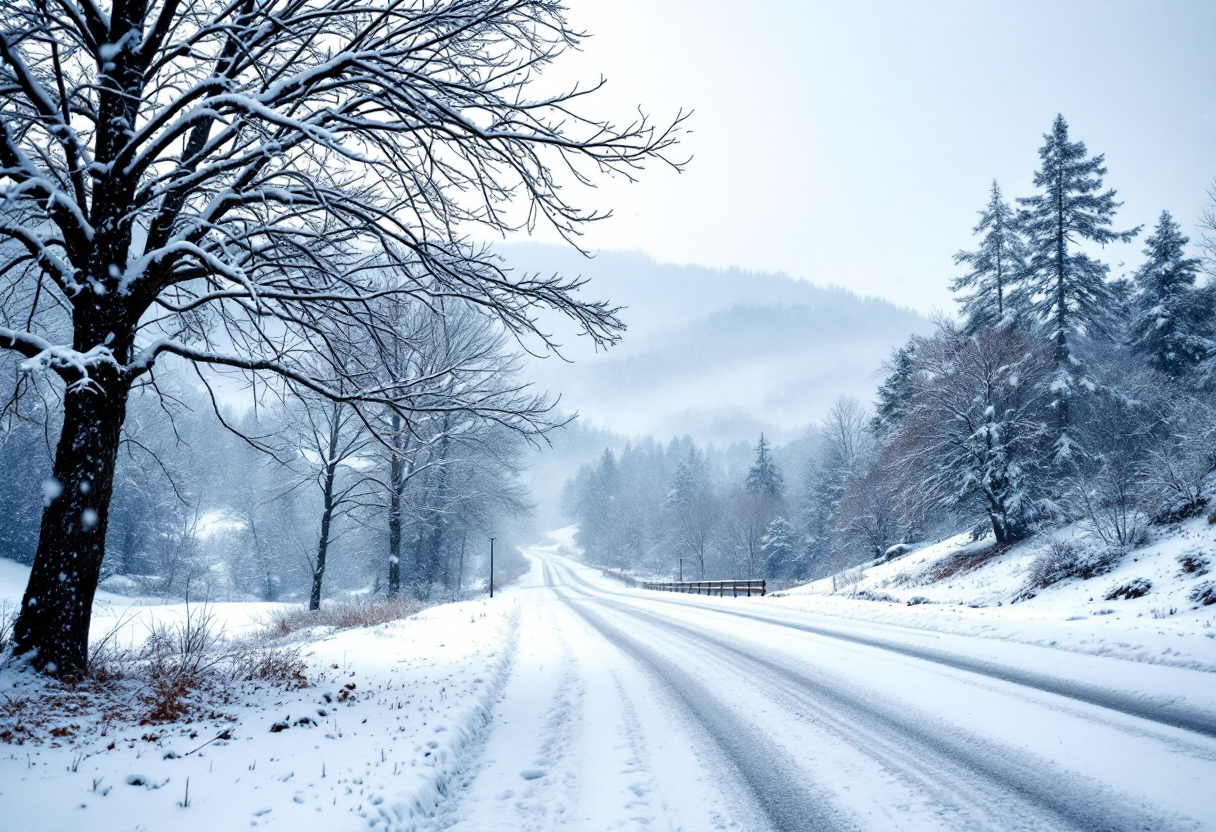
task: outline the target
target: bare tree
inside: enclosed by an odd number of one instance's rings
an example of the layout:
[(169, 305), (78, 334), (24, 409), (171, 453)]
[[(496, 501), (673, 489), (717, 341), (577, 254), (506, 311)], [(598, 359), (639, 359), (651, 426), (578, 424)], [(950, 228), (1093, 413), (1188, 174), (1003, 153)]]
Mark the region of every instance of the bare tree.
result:
[(361, 457), (374, 440), (354, 408), (342, 402), (324, 399), (299, 406), (287, 423), (290, 427), (292, 444), (296, 446), (296, 456), (292, 463), (297, 479), (294, 487), (309, 485), (317, 487), (321, 497), (321, 510), (315, 555), (308, 557), (311, 573), (310, 610), (319, 610), (330, 544), (336, 534), (334, 527), (336, 521), (370, 502), (369, 488), (365, 479), (359, 475), (359, 468), (367, 462)]
[(37, 554), (15, 632), (16, 650), (47, 674), (83, 672), (91, 607), (103, 554), (114, 467), (129, 388), (168, 354), (201, 366), (275, 377), (288, 386), (363, 409), (388, 409), (409, 423), (415, 398), (410, 383), (333, 382), (345, 375), (327, 335), (332, 321), (354, 342), (374, 341), (381, 324), (373, 299), (386, 296), (461, 297), (518, 334), (547, 339), (536, 324), (538, 310), (551, 307), (572, 318), (597, 343), (616, 340), (621, 325), (608, 305), (577, 300), (578, 280), (508, 274), (488, 252), (467, 244), (467, 228), (477, 224), (501, 232), (546, 221), (571, 240), (583, 224), (604, 216), (571, 203), (571, 181), (590, 185), (599, 174), (630, 176), (673, 146), (681, 119), (658, 131), (645, 117), (623, 127), (578, 114), (585, 89), (537, 99), (529, 95), (530, 79), (576, 42), (559, 0), (392, 0), (374, 6), (329, 0), (112, 0), (107, 10), (92, 0), (16, 0), (7, 4), (0, 46), (0, 267), (7, 304), (20, 304), (0, 330), (0, 344), (25, 356), (24, 369), (52, 371), (64, 383), (63, 426), (53, 469), (58, 494), (44, 511)]

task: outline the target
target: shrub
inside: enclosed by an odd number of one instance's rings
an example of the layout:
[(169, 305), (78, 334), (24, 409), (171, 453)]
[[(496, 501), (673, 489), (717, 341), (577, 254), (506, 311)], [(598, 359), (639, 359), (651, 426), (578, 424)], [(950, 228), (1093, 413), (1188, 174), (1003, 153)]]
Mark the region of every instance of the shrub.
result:
[(1152, 588), (1152, 582), (1144, 578), (1136, 578), (1114, 588), (1104, 596), (1104, 600), (1129, 599), (1142, 597), (1148, 594)]
[(1115, 546), (1106, 546), (1098, 548), (1086, 548), (1071, 540), (1054, 540), (1047, 544), (1034, 559), (1029, 570), (1028, 580), (1031, 587), (1044, 588), (1073, 577), (1088, 579), (1111, 571), (1123, 555), (1123, 550)]
[(1207, 574), (1210, 564), (1210, 560), (1198, 552), (1186, 553), (1179, 556), (1178, 561), (1181, 568), (1180, 574), (1187, 575), (1201, 576)]
[(1216, 582), (1212, 581), (1208, 581), (1195, 587), (1189, 595), (1191, 601), (1204, 605), (1209, 605), (1216, 604)]

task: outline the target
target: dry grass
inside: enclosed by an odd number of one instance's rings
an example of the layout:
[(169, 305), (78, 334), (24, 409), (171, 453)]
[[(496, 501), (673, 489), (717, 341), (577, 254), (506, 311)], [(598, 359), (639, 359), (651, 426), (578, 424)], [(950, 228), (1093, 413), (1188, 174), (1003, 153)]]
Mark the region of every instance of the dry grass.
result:
[(934, 583), (976, 570), (982, 567), (994, 558), (1009, 550), (1010, 544), (995, 544), (979, 550), (960, 553), (940, 560), (928, 567), (924, 575), (923, 583)]
[(123, 622), (94, 645), (85, 679), (49, 679), (30, 673), (16, 672), (9, 676), (15, 684), (0, 697), (0, 742), (15, 744), (57, 744), (90, 739), (95, 733), (105, 736), (110, 727), (234, 720), (225, 711), (247, 687), (289, 690), (308, 686), (307, 668), (297, 647), (269, 643), (263, 639), (228, 640), (207, 605), (188, 609), (184, 620), (176, 624), (154, 626), (140, 647), (118, 648), (114, 636)]
[(295, 608), (276, 611), (260, 635), (264, 638), (273, 639), (281, 638), (299, 630), (320, 626), (343, 629), (374, 626), (409, 617), (421, 611), (425, 606), (415, 599), (402, 595), (330, 604), (318, 610)]
[(0, 655), (4, 654), (8, 647), (12, 639), (17, 614), (17, 610), (6, 601), (0, 605)]

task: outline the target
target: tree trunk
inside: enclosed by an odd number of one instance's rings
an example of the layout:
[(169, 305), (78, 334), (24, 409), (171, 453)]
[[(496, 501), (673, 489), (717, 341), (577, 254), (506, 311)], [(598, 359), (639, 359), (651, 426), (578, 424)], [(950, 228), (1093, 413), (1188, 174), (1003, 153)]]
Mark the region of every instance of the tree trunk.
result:
[(69, 388), (64, 398), (64, 423), (53, 467), (53, 478), (43, 485), (48, 502), (42, 516), (39, 545), (14, 631), (15, 654), (27, 656), (35, 669), (53, 676), (82, 676), (87, 668), (91, 610), (102, 564), (116, 459), (127, 402), (127, 385), (115, 373), (96, 370), (89, 388)]
[(323, 580), (324, 576), (333, 509), (332, 495), (333, 491), (334, 470), (335, 466), (331, 464), (327, 470), (324, 489), (324, 502), (317, 556), (314, 568), (309, 610), (318, 610), (320, 606)]
[[(1061, 371), (1071, 373), (1071, 359), (1067, 336), (1068, 319), (1066, 281), (1066, 245), (1063, 200), (1063, 183), (1057, 185), (1057, 214), (1056, 265), (1057, 274), (1056, 301), (1056, 323), (1057, 329), (1055, 341), (1054, 360), (1057, 377)], [(1070, 389), (1063, 389), (1058, 396), (1056, 413), (1059, 438), (1063, 438), (1069, 426), (1069, 403)]]
[(309, 609), (318, 610), (320, 606), (322, 589), (331, 524), (334, 507), (334, 483), (337, 467), (337, 456), (340, 438), (340, 423), (338, 405), (334, 405), (328, 445), (327, 462), (323, 484), (323, 510), (316, 563), (315, 563)]
[(394, 414), (392, 418), (393, 435), (391, 439), (390, 476), (389, 545), (390, 550), (388, 569), (388, 595), (397, 595), (400, 591), (400, 562), (402, 535), (401, 503), (403, 484), (403, 461), (397, 447), (401, 427), (399, 415)]

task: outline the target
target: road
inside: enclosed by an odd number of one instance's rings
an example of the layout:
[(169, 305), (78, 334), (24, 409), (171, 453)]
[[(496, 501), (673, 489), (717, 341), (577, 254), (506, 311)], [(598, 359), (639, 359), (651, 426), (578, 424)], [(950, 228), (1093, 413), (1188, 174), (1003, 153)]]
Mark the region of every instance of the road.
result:
[(947, 636), (774, 610), (763, 601), (690, 597), (620, 588), (571, 561), (537, 549), (538, 566), (522, 592), (518, 653), (483, 747), (435, 820), (439, 828), (470, 832), (571, 829), (748, 830), (1216, 830), (1216, 680), (1209, 674), (959, 636)]

